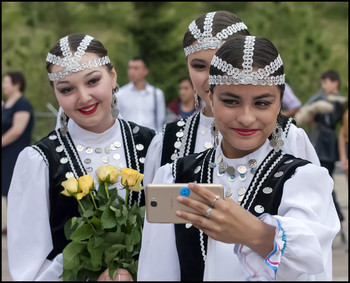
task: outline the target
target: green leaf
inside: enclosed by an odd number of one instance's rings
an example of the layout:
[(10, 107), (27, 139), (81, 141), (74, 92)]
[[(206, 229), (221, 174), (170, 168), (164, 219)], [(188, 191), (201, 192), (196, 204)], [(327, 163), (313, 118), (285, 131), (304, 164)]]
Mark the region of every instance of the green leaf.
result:
[(103, 228), (106, 229), (115, 227), (117, 225), (117, 221), (115, 215), (115, 213), (108, 207), (103, 213), (101, 217), (102, 225)]
[(81, 262), (79, 258), (79, 256), (84, 249), (86, 248), (86, 244), (84, 243), (70, 242), (64, 249), (62, 253), (63, 257), (63, 268), (66, 270), (70, 270), (74, 271), (81, 267)]
[(94, 233), (94, 231), (91, 225), (89, 224), (83, 224), (82, 226), (77, 228), (76, 231), (74, 231), (70, 237), (71, 240), (78, 241), (84, 240), (90, 238)]
[(115, 244), (110, 247), (110, 248), (105, 251), (105, 261), (107, 265), (114, 260), (114, 259), (118, 254), (120, 252), (126, 248), (127, 247), (123, 244)]
[(102, 256), (104, 251), (96, 245), (96, 238), (90, 238), (87, 245), (87, 248), (91, 256), (90, 256), (92, 268), (93, 267), (97, 269), (100, 268), (102, 260)]

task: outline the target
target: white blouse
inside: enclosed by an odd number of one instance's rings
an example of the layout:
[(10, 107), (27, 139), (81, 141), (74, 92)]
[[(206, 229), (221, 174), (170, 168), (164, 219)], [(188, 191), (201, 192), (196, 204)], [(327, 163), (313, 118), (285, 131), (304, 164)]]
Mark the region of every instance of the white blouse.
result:
[[(282, 199), (278, 211), (278, 215), (272, 215), (265, 213), (259, 217), (263, 221), (276, 227), (275, 241), (276, 249), (265, 259), (244, 245), (227, 244), (208, 238), (207, 251), (204, 274), (204, 280), (212, 281), (223, 280), (231, 281), (250, 280), (332, 280), (332, 242), (340, 228), (340, 223), (334, 205), (331, 194), (334, 184), (326, 169), (312, 164), (308, 164), (297, 168), (295, 175), (285, 182)], [(176, 247), (174, 225), (168, 224), (149, 223), (145, 216), (145, 221), (138, 270), (138, 281), (157, 281), (180, 280), (180, 266)], [(231, 198), (237, 202), (240, 189), (244, 187), (248, 188), (253, 176), (247, 172), (247, 177), (245, 181), (236, 180), (232, 182), (228, 181), (228, 176), (217, 176), (217, 166), (214, 170), (212, 183), (221, 183), (225, 189), (225, 193), (231, 189), (232, 193)], [(249, 159), (254, 158), (260, 164), (271, 149), (267, 141), (259, 150), (242, 158), (236, 159), (229, 159), (224, 156), (224, 161), (235, 168), (241, 164), (247, 164)], [(157, 171), (153, 184), (174, 183), (170, 164), (166, 164)], [(218, 146), (216, 157), (223, 154)]]
[[(306, 133), (302, 128), (298, 128), (292, 123), (291, 123), (287, 137), (283, 136), (284, 145), (280, 148), (285, 152), (300, 158), (305, 159), (319, 166), (321, 166), (317, 154)], [(163, 147), (163, 132), (159, 132), (153, 139), (148, 150), (145, 161), (145, 170), (144, 185), (151, 184), (158, 168), (160, 167)], [(208, 142), (213, 143), (213, 136), (212, 138), (210, 127), (215, 118), (204, 116), (203, 109), (200, 113), (199, 124), (196, 135), (195, 153), (201, 152), (207, 149), (204, 145)], [(219, 133), (219, 141), (223, 137)]]
[[(27, 281), (38, 280), (60, 280), (63, 265), (62, 254), (58, 254), (52, 261), (46, 258), (53, 248), (49, 219), (50, 210), (49, 191), (49, 170), (42, 157), (33, 147), (26, 147), (19, 155), (14, 171), (8, 197), (8, 247), (9, 269), (13, 280)], [(98, 188), (98, 178), (95, 172), (100, 165), (112, 164), (121, 169), (125, 168), (126, 162), (121, 131), (117, 119), (113, 126), (105, 132), (98, 134), (87, 131), (79, 127), (71, 118), (68, 123), (68, 129), (80, 157), (85, 168), (94, 179), (96, 188)], [(125, 199), (125, 190), (119, 190), (119, 195)], [(113, 144), (116, 146), (111, 150), (104, 150)], [(95, 152), (96, 147), (102, 149), (101, 153)]]

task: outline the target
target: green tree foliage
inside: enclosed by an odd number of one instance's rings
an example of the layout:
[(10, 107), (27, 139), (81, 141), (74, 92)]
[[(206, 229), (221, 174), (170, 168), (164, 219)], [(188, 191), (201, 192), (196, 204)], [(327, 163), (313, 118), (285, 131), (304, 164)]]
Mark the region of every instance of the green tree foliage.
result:
[[(209, 11), (226, 10), (237, 14), (248, 27), (251, 34), (269, 38), (277, 47), (283, 60), (286, 73), (286, 79), (303, 103), (320, 88), (320, 75), (328, 69), (335, 69), (340, 73), (342, 81), (341, 88), (342, 95), (348, 94), (348, 2), (2, 2), (2, 72), (20, 70), (26, 75), (27, 83), (26, 96), (31, 100), (36, 112), (49, 112), (46, 106), (48, 102), (58, 108), (58, 104), (47, 77), (45, 59), (49, 50), (61, 37), (74, 32), (86, 33), (100, 40), (105, 46), (118, 74), (118, 83), (122, 86), (128, 82), (127, 71), (128, 59), (140, 55), (146, 57), (150, 63), (149, 82), (163, 89), (167, 102), (178, 95), (178, 78), (188, 74), (187, 64), (182, 45), (183, 36), (192, 20)], [(33, 141), (45, 136), (55, 123), (55, 119), (37, 119), (34, 131)]]

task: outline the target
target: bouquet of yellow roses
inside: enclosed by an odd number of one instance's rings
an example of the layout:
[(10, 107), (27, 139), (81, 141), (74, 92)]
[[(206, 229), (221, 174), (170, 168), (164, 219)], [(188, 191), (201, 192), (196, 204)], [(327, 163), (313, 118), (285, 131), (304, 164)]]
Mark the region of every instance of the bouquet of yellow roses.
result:
[[(64, 189), (61, 193), (67, 196), (74, 196), (78, 202), (80, 217), (72, 217), (65, 225), (64, 230), (66, 238), (72, 241), (63, 249), (63, 272), (60, 277), (65, 281), (78, 281), (95, 280), (108, 268), (110, 277), (113, 279), (118, 268), (127, 269), (136, 281), (138, 257), (141, 246), (141, 239), (145, 208), (139, 207), (136, 202), (129, 208), (128, 203), (128, 197), (131, 191), (139, 191), (144, 188), (140, 184), (144, 175), (137, 171), (127, 168), (120, 170), (112, 165), (103, 165), (96, 170), (100, 185), (96, 191), (92, 177), (88, 174), (76, 179), (72, 177), (61, 183)], [(108, 188), (109, 184), (115, 184), (119, 179), (126, 192), (125, 200), (119, 196), (116, 188)]]

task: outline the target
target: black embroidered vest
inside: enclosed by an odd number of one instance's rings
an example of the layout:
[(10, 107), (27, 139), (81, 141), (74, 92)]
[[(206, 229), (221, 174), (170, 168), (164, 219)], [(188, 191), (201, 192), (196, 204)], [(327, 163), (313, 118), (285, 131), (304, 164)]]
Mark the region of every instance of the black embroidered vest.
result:
[[(50, 261), (58, 254), (62, 252), (65, 247), (69, 242), (64, 235), (64, 225), (72, 216), (79, 216), (78, 207), (75, 199), (67, 197), (61, 194), (62, 188), (61, 183), (67, 179), (67, 172), (75, 172), (78, 177), (85, 175), (86, 171), (80, 159), (75, 146), (68, 132), (64, 138), (58, 130), (51, 132), (48, 136), (39, 141), (33, 146), (42, 156), (49, 169), (49, 189), (50, 211), (50, 223), (53, 245), (53, 249), (47, 257)], [(155, 134), (153, 130), (138, 125), (134, 123), (118, 119), (123, 135), (123, 143), (129, 145), (129, 152), (124, 148), (127, 163), (127, 167), (137, 170), (143, 173), (144, 167), (144, 159), (150, 143)], [(144, 193), (142, 189), (141, 196), (137, 193), (131, 192), (132, 201), (138, 201), (139, 196), (141, 199), (140, 205), (144, 205)], [(136, 150), (135, 145), (142, 144), (144, 148)]]
[[(272, 150), (260, 165), (253, 178), (242, 200), (241, 205), (257, 217), (264, 213), (268, 213), (272, 215), (276, 215), (282, 198), (284, 182), (288, 180), (294, 173), (297, 167), (306, 165), (311, 162), (293, 156)], [(200, 234), (198, 229), (194, 227), (186, 228), (184, 224), (175, 224), (175, 230), (176, 244), (179, 257), (182, 281), (203, 281), (204, 269), (204, 264), (200, 242)], [(176, 160), (173, 164), (173, 175), (176, 183), (186, 183), (190, 182), (205, 183), (212, 183), (212, 176), (208, 181), (208, 172), (213, 175), (213, 168), (209, 168), (209, 162), (214, 162), (215, 154), (215, 149), (209, 149), (203, 152), (190, 155)], [(206, 248), (207, 244), (207, 235), (203, 234), (204, 247)], [(198, 168), (201, 169), (197, 173), (193, 172)]]

